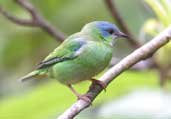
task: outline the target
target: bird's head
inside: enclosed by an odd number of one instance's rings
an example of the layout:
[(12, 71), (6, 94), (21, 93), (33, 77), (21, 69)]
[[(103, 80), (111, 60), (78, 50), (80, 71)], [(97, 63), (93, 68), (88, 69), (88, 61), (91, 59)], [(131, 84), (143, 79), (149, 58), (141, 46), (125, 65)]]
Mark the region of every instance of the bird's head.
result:
[(128, 36), (120, 31), (117, 26), (109, 22), (103, 21), (93, 21), (95, 22), (91, 22), (85, 25), (81, 31), (82, 32), (84, 32), (89, 34), (94, 37), (95, 37), (96, 40), (102, 40), (113, 44), (117, 39), (118, 38), (122, 37), (124, 38), (128, 38)]

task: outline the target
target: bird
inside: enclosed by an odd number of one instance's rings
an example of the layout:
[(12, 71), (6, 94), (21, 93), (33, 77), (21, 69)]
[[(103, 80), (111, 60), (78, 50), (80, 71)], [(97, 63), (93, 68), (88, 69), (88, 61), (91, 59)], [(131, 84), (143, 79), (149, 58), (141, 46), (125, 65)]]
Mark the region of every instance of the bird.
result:
[(95, 21), (88, 23), (82, 28), (80, 32), (75, 33), (67, 38), (52, 52), (42, 61), (39, 63), (35, 70), (30, 73), (27, 75), (19, 79), (22, 82), (31, 79), (40, 79), (45, 77), (55, 79), (59, 82), (65, 85), (76, 95), (78, 99), (82, 99), (86, 101), (90, 101), (88, 97), (89, 96), (82, 95), (77, 92), (73, 87), (72, 85), (73, 85), (82, 81), (89, 80), (105, 89), (105, 83), (101, 81), (95, 79), (94, 76), (95, 76), (101, 72), (107, 67), (110, 62), (113, 55), (113, 47), (115, 42), (119, 38), (124, 38), (128, 39), (128, 37), (125, 33), (121, 32), (117, 26), (107, 21)]

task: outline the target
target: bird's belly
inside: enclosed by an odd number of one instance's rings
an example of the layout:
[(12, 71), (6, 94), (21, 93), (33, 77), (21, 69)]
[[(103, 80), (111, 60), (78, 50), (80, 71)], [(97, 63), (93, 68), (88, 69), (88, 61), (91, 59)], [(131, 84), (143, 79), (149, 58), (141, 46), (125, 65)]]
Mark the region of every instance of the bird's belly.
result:
[(107, 51), (109, 50), (101, 51), (101, 49), (98, 53), (96, 50), (98, 50), (97, 47), (96, 49), (92, 49), (88, 50), (82, 55), (81, 55), (77, 58), (76, 59), (63, 62), (56, 64), (50, 69), (50, 73), (49, 73), (51, 77), (56, 79), (60, 82), (66, 84), (73, 84), (82, 81), (91, 79), (94, 76), (102, 71), (109, 63), (112, 56), (112, 52)]
[(64, 62), (66, 63), (61, 63), (54, 66), (51, 72), (51, 77), (56, 79), (60, 82), (66, 84), (73, 84), (81, 81), (90, 79), (93, 75), (93, 73), (86, 68), (81, 64), (76, 64), (73, 62)]

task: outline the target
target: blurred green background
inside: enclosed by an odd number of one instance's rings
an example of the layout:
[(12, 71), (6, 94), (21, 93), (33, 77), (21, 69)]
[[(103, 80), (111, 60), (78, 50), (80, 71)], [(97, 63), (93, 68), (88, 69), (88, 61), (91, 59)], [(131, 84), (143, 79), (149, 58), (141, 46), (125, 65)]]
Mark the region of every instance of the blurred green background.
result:
[[(68, 88), (51, 79), (39, 81), (31, 81), (24, 83), (17, 82), (17, 79), (26, 74), (35, 68), (36, 64), (40, 62), (44, 57), (61, 43), (57, 42), (50, 36), (39, 28), (26, 27), (17, 25), (10, 22), (1, 15), (0, 16), (0, 119), (54, 119), (72, 104), (74, 103), (76, 99)], [(103, 20), (115, 23), (105, 5), (103, 0), (32, 0), (30, 1), (50, 23), (57, 27), (67, 35), (77, 32), (81, 29), (82, 26), (89, 22), (97, 20)], [(128, 94), (132, 91), (139, 89), (149, 89), (158, 90), (159, 88), (158, 78), (159, 78), (157, 71), (153, 70), (146, 70), (142, 71), (128, 71), (119, 76), (115, 81), (110, 84), (106, 93), (101, 93), (94, 102), (93, 106), (97, 107), (102, 104), (109, 101), (113, 101), (123, 96)], [(132, 33), (138, 38), (142, 27), (145, 21), (155, 15), (153, 13), (143, 0), (115, 0), (118, 9)], [(0, 5), (3, 6), (14, 15), (23, 18), (29, 18), (29, 14), (18, 6), (11, 0), (1, 0)], [(130, 47), (123, 49), (121, 44), (117, 43), (115, 50), (116, 54), (122, 54), (122, 57), (128, 55), (132, 51)], [(76, 89), (80, 92), (84, 93), (90, 84), (89, 82), (83, 82), (83, 83), (76, 85)], [(93, 119), (87, 112), (82, 112), (78, 118)]]

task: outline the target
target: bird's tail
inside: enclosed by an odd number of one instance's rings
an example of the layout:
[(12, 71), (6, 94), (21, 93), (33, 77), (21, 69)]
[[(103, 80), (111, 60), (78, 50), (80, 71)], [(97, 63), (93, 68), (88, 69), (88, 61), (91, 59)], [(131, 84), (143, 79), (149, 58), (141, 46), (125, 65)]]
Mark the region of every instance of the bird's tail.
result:
[(25, 76), (20, 78), (19, 81), (22, 82), (32, 79), (37, 78), (44, 78), (46, 76), (45, 72), (41, 72), (38, 70), (34, 70), (34, 71), (30, 73)]

